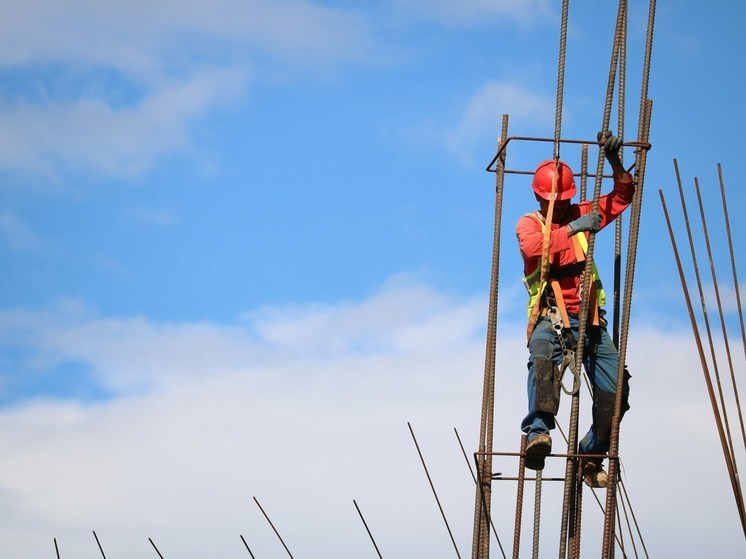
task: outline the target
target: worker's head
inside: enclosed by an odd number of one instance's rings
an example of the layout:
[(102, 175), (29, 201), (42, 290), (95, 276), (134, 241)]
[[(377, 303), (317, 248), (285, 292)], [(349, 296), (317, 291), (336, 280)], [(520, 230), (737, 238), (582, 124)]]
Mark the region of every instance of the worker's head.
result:
[(535, 171), (532, 183), (532, 187), (538, 199), (549, 200), (552, 192), (552, 185), (555, 173), (557, 173), (557, 179), (556, 186), (557, 190), (556, 201), (569, 200), (576, 194), (576, 187), (572, 171), (568, 165), (561, 161), (549, 160), (541, 163)]

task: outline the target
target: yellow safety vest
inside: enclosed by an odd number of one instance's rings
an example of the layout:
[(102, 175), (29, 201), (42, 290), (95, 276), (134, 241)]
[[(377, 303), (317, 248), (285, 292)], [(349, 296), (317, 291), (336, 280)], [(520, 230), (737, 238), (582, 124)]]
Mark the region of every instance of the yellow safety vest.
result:
[[(543, 293), (548, 281), (541, 282), (540, 278), (541, 262), (534, 271), (525, 277), (522, 280), (529, 294), (529, 299), (527, 309), (529, 318), (531, 317), (531, 313), (539, 298)], [(592, 284), (596, 289), (596, 300), (598, 307), (604, 306), (606, 301), (605, 293), (594, 261), (592, 265)], [(573, 236), (573, 241), (578, 243), (584, 256), (587, 253), (588, 245), (584, 232), (580, 232)], [(526, 215), (536, 219), (540, 224), (542, 228), (542, 233), (544, 232), (545, 224), (539, 217), (532, 213)]]

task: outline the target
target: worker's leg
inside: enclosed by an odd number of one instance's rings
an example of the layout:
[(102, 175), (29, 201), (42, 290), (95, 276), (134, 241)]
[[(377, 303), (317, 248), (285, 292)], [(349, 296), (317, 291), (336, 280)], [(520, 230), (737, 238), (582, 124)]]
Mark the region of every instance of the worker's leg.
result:
[[(593, 424), (588, 432), (579, 444), (580, 453), (593, 454), (601, 454), (607, 452), (609, 448), (612, 418), (615, 410), (616, 391), (618, 372), (618, 352), (605, 328), (595, 327), (589, 327), (584, 354), (584, 364), (593, 387)], [(629, 389), (628, 380), (629, 376), (625, 371), (621, 415), (628, 409), (628, 397)]]
[(529, 443), (537, 434), (546, 434), (555, 427), (555, 417), (559, 404), (558, 365), (561, 361), (561, 351), (557, 342), (555, 333), (549, 320), (545, 318), (540, 318), (533, 332), (529, 343), (528, 380), (527, 384), (528, 400), (528, 413), (521, 425), (522, 430), (528, 435)]

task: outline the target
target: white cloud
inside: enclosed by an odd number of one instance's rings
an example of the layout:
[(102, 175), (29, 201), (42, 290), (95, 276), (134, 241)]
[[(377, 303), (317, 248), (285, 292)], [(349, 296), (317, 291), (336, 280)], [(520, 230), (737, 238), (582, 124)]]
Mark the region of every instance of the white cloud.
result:
[(38, 170), (52, 176), (57, 165), (76, 168), (91, 169), (105, 174), (136, 175), (147, 169), (158, 156), (171, 152), (187, 151), (192, 148), (190, 125), (211, 108), (235, 99), (245, 91), (246, 77), (239, 71), (209, 71), (197, 74), (185, 81), (171, 83), (151, 92), (137, 105), (130, 107), (114, 107), (104, 98), (86, 98), (71, 102), (51, 100), (42, 104), (23, 102), (0, 102), (0, 165), (10, 168), (26, 170)]
[(304, 1), (234, 0), (176, 2), (172, 1), (115, 3), (78, 0), (62, 3), (49, 0), (33, 0), (21, 4), (4, 2), (0, 33), (0, 68), (14, 72), (0, 96), (0, 166), (16, 170), (33, 171), (52, 177), (61, 165), (109, 175), (137, 175), (148, 169), (160, 155), (188, 151), (192, 146), (193, 121), (229, 100), (241, 99), (246, 93), (249, 72), (254, 71), (256, 59), (270, 58), (306, 71), (364, 58), (374, 52), (364, 20), (357, 14)]
[(0, 213), (0, 232), (7, 240), (12, 247), (16, 249), (24, 249), (35, 248), (39, 243), (37, 235), (22, 222), (14, 213), (8, 211), (4, 211)]
[(495, 138), (500, 132), (502, 114), (509, 114), (512, 128), (519, 127), (523, 130), (545, 127), (546, 123), (552, 121), (554, 106), (553, 101), (520, 84), (505, 82), (489, 81), (464, 102), (463, 106), (454, 122), (446, 126), (429, 124), (411, 130), (409, 134), (421, 141), (435, 141), (443, 145), (448, 152), (466, 164), (472, 164), (476, 153), (480, 153), (476, 146), (489, 144), (491, 150), (495, 144)]
[[(356, 557), (374, 553), (351, 501), (356, 498), (385, 557), (449, 556), (452, 550), (405, 423), (411, 421), (462, 553), (469, 552), (474, 489), (452, 429), (457, 427), (468, 452), (474, 450), (481, 403), (484, 298), (455, 299), (422, 286), (394, 283), (364, 302), (264, 310), (247, 314), (239, 325), (159, 323), (142, 318), (100, 318), (72, 302), (46, 312), (5, 312), (0, 319), (0, 341), (38, 356), (36, 367), (50, 367), (64, 359), (86, 361), (96, 372), (96, 379), (116, 392), (113, 400), (84, 404), (47, 398), (21, 402), (0, 412), (0, 502), (4, 520), (0, 532), (0, 556), (48, 557), (56, 536), (63, 556), (92, 557), (97, 550), (90, 530), (96, 530), (108, 555), (130, 557), (147, 554), (151, 536), (165, 556), (199, 558), (245, 554), (238, 536), (243, 533), (256, 556), (279, 556), (280, 545), (251, 498), (256, 495), (294, 553), (311, 557)], [(632, 409), (624, 422), (621, 445), (628, 488), (651, 555), (702, 556), (714, 548), (718, 557), (736, 557), (743, 551), (733, 505), (689, 334), (663, 333), (641, 326), (633, 333), (629, 361), (633, 376)], [(513, 332), (503, 323), (498, 347), (495, 450), (516, 450), (524, 404), (526, 348), (521, 326)], [(515, 494), (511, 482), (497, 482), (494, 505), (497, 524), (504, 542), (510, 542)], [(546, 549), (556, 545), (557, 494), (547, 486), (543, 503)], [(582, 544), (590, 554), (599, 541), (599, 515), (588, 496)], [(581, 429), (587, 428), (591, 411), (582, 408)], [(512, 461), (495, 464), (510, 476)]]

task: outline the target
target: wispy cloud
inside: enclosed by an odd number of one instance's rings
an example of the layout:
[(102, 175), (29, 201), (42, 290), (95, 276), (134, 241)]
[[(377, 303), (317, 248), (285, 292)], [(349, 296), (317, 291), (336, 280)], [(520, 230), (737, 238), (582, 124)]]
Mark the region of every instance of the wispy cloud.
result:
[(191, 124), (209, 109), (237, 98), (246, 88), (246, 76), (237, 71), (210, 71), (193, 75), (189, 80), (171, 83), (149, 93), (133, 106), (115, 107), (106, 98), (84, 98), (70, 103), (51, 99), (44, 103), (16, 102), (0, 102), (0, 164), (7, 168), (38, 171), (53, 175), (57, 167), (75, 168), (117, 175), (136, 175), (148, 169), (158, 156), (171, 152), (187, 151), (192, 148)]
[[(455, 299), (421, 285), (398, 282), (366, 300), (331, 306), (312, 305), (257, 310), (231, 326), (208, 323), (159, 323), (142, 317), (105, 318), (71, 302), (49, 312), (5, 312), (0, 319), (0, 342), (34, 358), (18, 364), (51, 370), (67, 358), (86, 362), (116, 395), (112, 400), (82, 404), (71, 399), (35, 398), (19, 401), (0, 412), (0, 494), (5, 512), (0, 547), (3, 556), (48, 557), (51, 539), (56, 536), (66, 555), (84, 556), (96, 549), (89, 530), (96, 529), (108, 552), (135, 557), (151, 535), (163, 550), (187, 559), (239, 553), (238, 533), (244, 533), (257, 555), (276, 555), (277, 541), (250, 497), (257, 496), (292, 548), (307, 555), (335, 558), (360, 556), (370, 545), (350, 501), (357, 499), (382, 546), (391, 557), (433, 556), (449, 545), (405, 424), (411, 420), (462, 551), (470, 545), (474, 489), (453, 433), (455, 425), (470, 452), (476, 439), (482, 388), (484, 299)], [(682, 554), (717, 547), (719, 556), (736, 556), (738, 526), (724, 513), (717, 523), (703, 522), (697, 508), (673, 506), (685, 484), (707, 509), (735, 512), (709, 417), (708, 404), (688, 333), (662, 333), (642, 326), (632, 335), (628, 360), (632, 374), (632, 409), (624, 420), (621, 445), (626, 482), (649, 549)], [(495, 449), (517, 450), (524, 408), (526, 347), (521, 327), (505, 325), (498, 345)], [(584, 525), (584, 546), (598, 545), (597, 517), (590, 506)], [(672, 469), (670, 453), (679, 448), (698, 448)], [(548, 493), (542, 506), (548, 517), (558, 513), (559, 502)], [(669, 527), (672, 522), (693, 536), (683, 543)], [(509, 525), (513, 507), (506, 513), (497, 503), (495, 513)], [(581, 429), (587, 428), (591, 410), (582, 407)], [(511, 461), (495, 465), (503, 472), (515, 470)], [(414, 517), (424, 519), (413, 526), (402, 519)], [(515, 499), (510, 487), (504, 502)]]
[(0, 232), (6, 239), (12, 248), (21, 250), (33, 248), (37, 247), (39, 241), (37, 235), (27, 226), (13, 213), (9, 211), (2, 211), (0, 214)]
[(263, 0), (240, 2), (232, 0), (176, 2), (169, 0), (120, 4), (74, 0), (63, 5), (49, 0), (33, 0), (27, 3), (3, 6), (5, 16), (0, 24), (0, 69), (13, 74), (0, 89), (0, 166), (52, 175), (60, 165), (114, 175), (137, 175), (148, 169), (157, 158), (165, 153), (184, 152), (192, 147), (192, 127), (197, 119), (227, 101), (244, 98), (257, 59), (270, 59), (307, 71), (360, 59), (372, 53), (372, 40), (362, 16), (305, 1), (287, 2)]
[(410, 136), (429, 143), (437, 142), (452, 155), (468, 165), (473, 164), (475, 155), (480, 153), (476, 146), (489, 144), (489, 149), (493, 149), (496, 133), (498, 133), (502, 114), (509, 114), (512, 122), (525, 130), (543, 126), (552, 119), (553, 103), (550, 99), (537, 93), (526, 86), (510, 82), (489, 81), (477, 90), (469, 99), (465, 100), (454, 122), (446, 124), (442, 123), (427, 123), (408, 130)]

